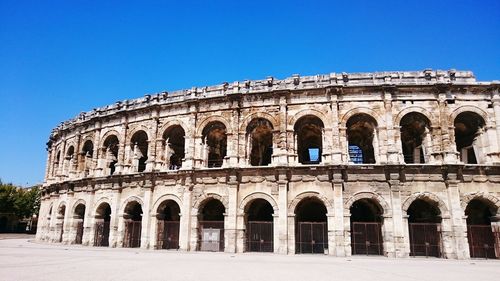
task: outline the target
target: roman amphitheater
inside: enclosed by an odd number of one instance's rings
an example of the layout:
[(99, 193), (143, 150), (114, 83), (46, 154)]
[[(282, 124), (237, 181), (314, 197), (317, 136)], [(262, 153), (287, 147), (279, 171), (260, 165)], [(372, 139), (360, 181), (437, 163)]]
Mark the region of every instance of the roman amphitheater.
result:
[(318, 253), (336, 256), (379, 255), (390, 257), (430, 256), (457, 259), (500, 258), (500, 81), (478, 82), (472, 72), (452, 70), (425, 70), (412, 72), (342, 73), (311, 76), (297, 75), (281, 80), (270, 77), (263, 80), (237, 82), (173, 92), (164, 92), (124, 101), (83, 113), (53, 129), (47, 144), (48, 153), (37, 237), (37, 241), (107, 247), (135, 247), (186, 251), (271, 252), (282, 254)]

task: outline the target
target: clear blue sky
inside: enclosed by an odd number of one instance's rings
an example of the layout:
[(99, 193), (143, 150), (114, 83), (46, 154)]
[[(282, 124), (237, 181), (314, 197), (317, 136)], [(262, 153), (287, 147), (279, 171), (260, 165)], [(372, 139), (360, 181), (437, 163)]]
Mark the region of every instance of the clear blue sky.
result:
[(270, 76), (283, 78), (295, 73), (306, 75), (335, 72), (362, 72), (396, 70), (447, 69), (451, 68), (473, 70), (479, 80), (500, 79), (500, 1), (229, 1), (157, 1), (0, 1), (0, 177), (2, 181), (25, 185), (43, 182), (46, 157), (45, 144), (52, 128), (62, 121), (99, 106), (164, 90), (174, 90), (246, 79), (260, 79)]

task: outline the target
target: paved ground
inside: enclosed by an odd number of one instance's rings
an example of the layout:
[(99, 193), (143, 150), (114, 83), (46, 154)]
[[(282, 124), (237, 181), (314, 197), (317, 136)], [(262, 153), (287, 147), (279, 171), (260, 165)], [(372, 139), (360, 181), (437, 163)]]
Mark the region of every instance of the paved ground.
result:
[(192, 253), (165, 251), (153, 251), (134, 249), (116, 249), (40, 244), (30, 242), (26, 239), (0, 239), (0, 280), (165, 280), (221, 281), (230, 280), (304, 280), (309, 281), (332, 280), (399, 280), (442, 281), (451, 280), (455, 281), (464, 280), (500, 280), (500, 260), (474, 260), (463, 261), (419, 258), (403, 259), (391, 259), (379, 257), (363, 257), (339, 258), (326, 256), (257, 254)]

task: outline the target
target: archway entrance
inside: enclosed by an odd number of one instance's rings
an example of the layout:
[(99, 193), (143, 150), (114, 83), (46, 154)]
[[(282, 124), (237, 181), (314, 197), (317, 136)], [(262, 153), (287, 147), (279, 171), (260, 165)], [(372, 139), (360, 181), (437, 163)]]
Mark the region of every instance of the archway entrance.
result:
[(269, 202), (263, 199), (256, 199), (249, 204), (246, 211), (246, 250), (250, 252), (273, 252), (274, 249), (273, 244), (274, 235), (273, 234), (273, 215), (274, 211), (273, 208)]
[(382, 221), (382, 212), (380, 207), (373, 200), (367, 199), (361, 199), (354, 202), (350, 209), (351, 217), (351, 239), (352, 255), (383, 255)]
[(85, 206), (84, 204), (78, 204), (75, 209), (75, 216), (74, 214), (75, 225), (76, 231), (75, 244), (82, 244), (83, 235), (84, 227)]
[(221, 201), (214, 199), (209, 199), (200, 209), (198, 216), (199, 223), (198, 234), (199, 246), (199, 250), (204, 251), (224, 251), (224, 218), (225, 208)]
[(94, 233), (94, 246), (101, 246), (105, 247), (109, 246), (110, 221), (111, 217), (111, 206), (107, 203), (101, 203), (98, 208), (96, 212), (95, 220)]
[(427, 256), (441, 257), (442, 253), (441, 240), (441, 217), (440, 211), (435, 202), (429, 202), (421, 199), (417, 199), (409, 206), (407, 213), (409, 216), (408, 220), (409, 224), (410, 246), (410, 256)]
[(318, 198), (306, 198), (301, 201), (296, 208), (295, 214), (296, 226), (295, 224), (296, 246), (296, 253), (319, 253), (323, 254), (328, 248), (328, 244), (326, 207), (324, 205)]
[(128, 248), (135, 248), (140, 247), (141, 243), (142, 214), (142, 208), (140, 204), (136, 200), (128, 203), (125, 209), (124, 213), (125, 233), (124, 231), (123, 247)]
[(157, 249), (178, 249), (179, 247), (180, 214), (180, 207), (175, 201), (171, 200), (167, 200), (162, 202), (157, 211)]
[(57, 241), (61, 243), (63, 241), (64, 229), (64, 220), (66, 207), (67, 206), (63, 205), (59, 207), (59, 208), (57, 216), (57, 221), (56, 225), (58, 232), (58, 239)]
[(500, 237), (499, 233), (494, 233), (491, 224), (491, 218), (497, 211), (489, 207), (486, 203), (478, 199), (474, 199), (469, 202), (465, 211), (467, 218), (467, 233), (471, 258), (499, 258), (500, 252), (500, 244), (499, 246)]

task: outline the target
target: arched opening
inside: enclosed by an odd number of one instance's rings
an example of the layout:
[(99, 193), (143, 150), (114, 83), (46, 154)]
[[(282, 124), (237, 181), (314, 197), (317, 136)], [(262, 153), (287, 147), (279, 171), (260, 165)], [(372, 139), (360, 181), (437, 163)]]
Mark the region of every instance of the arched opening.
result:
[(361, 199), (354, 202), (350, 208), (351, 218), (351, 246), (353, 255), (383, 255), (382, 221), (382, 210), (376, 202), (370, 199)]
[(157, 249), (178, 249), (179, 247), (180, 214), (180, 207), (175, 201), (171, 200), (166, 200), (161, 203), (157, 210), (156, 219), (157, 217)]
[(126, 206), (124, 212), (124, 217), (125, 229), (123, 243), (123, 247), (128, 248), (135, 248), (140, 247), (141, 243), (142, 213), (143, 215), (141, 204), (136, 201), (130, 201)]
[(74, 160), (75, 152), (74, 146), (70, 146), (67, 151), (65, 159), (65, 167), (64, 169), (66, 174), (64, 175), (69, 175), (69, 172), (73, 171), (73, 166), (75, 159)]
[(295, 225), (296, 253), (319, 253), (323, 254), (328, 249), (327, 220), (327, 210), (324, 204), (318, 199), (314, 197), (310, 197), (302, 200), (297, 206), (295, 212)]
[(218, 121), (214, 121), (209, 123), (202, 131), (203, 147), (203, 159), (206, 164), (205, 165), (210, 168), (215, 167), (221, 167), (226, 156), (227, 150), (227, 141), (226, 128), (224, 124)]
[(410, 256), (430, 256), (439, 257), (442, 255), (441, 222), (441, 214), (436, 202), (420, 199), (416, 199), (409, 207), (407, 211), (408, 217), (410, 241)]
[(104, 142), (103, 154), (104, 154), (107, 173), (107, 174), (112, 175), (116, 170), (116, 166), (118, 158), (119, 141), (117, 137), (118, 136), (113, 135), (109, 135)]
[(476, 164), (485, 162), (483, 150), (487, 147), (486, 135), (483, 129), (485, 125), (485, 121), (479, 114), (472, 112), (462, 112), (454, 119), (455, 135), (455, 140), (457, 151), (459, 152), (461, 161), (467, 164)]
[(245, 211), (246, 231), (246, 250), (250, 252), (274, 252), (273, 241), (274, 237), (273, 232), (274, 227), (273, 220), (273, 216), (274, 210), (271, 204), (267, 201), (263, 199), (255, 199), (247, 206)]
[(323, 135), (324, 125), (320, 118), (312, 115), (302, 116), (295, 124), (294, 127), (294, 135), (296, 142), (297, 154), (299, 163), (304, 164), (317, 164), (321, 162), (322, 158), (323, 148), (322, 150), (323, 140)]
[(430, 151), (432, 144), (430, 130), (430, 121), (422, 113), (413, 112), (405, 115), (400, 122), (400, 128), (402, 148), (405, 163), (409, 164), (420, 163), (427, 163), (428, 161)]
[(85, 141), (83, 146), (82, 148), (80, 162), (79, 166), (79, 170), (85, 172), (85, 175), (88, 175), (89, 171), (93, 168), (92, 166), (92, 162), (94, 147), (93, 142), (90, 140), (86, 140), (88, 141)]
[(224, 251), (224, 220), (225, 208), (221, 201), (212, 198), (205, 202), (199, 211), (198, 217), (199, 223), (198, 237), (199, 245), (199, 250), (204, 251)]
[(270, 164), (273, 152), (273, 134), (272, 132), (273, 128), (272, 124), (268, 120), (261, 118), (256, 118), (251, 121), (247, 127), (246, 131), (247, 149), (247, 156), (252, 166), (266, 166)]
[(58, 242), (62, 242), (63, 241), (64, 229), (64, 222), (66, 207), (67, 206), (63, 205), (59, 207), (57, 215), (56, 230), (57, 228), (56, 233), (58, 233)]
[(95, 217), (94, 236), (94, 246), (100, 246), (105, 247), (109, 246), (110, 223), (111, 219), (111, 208), (109, 204), (104, 202), (105, 203), (101, 203), (97, 209)]
[(169, 170), (176, 170), (182, 167), (182, 162), (185, 156), (185, 132), (183, 128), (179, 125), (175, 125), (170, 127), (165, 131), (163, 135), (164, 143), (164, 159), (165, 167)]
[(131, 139), (131, 144), (133, 156), (132, 159), (132, 166), (134, 171), (141, 172), (145, 171), (146, 167), (146, 162), (148, 159), (148, 137), (146, 132), (141, 130), (135, 133), (134, 134)]
[(500, 258), (500, 234), (492, 230), (491, 219), (497, 212), (497, 208), (492, 204), (483, 200), (475, 199), (470, 201), (465, 210), (465, 213), (467, 217), (467, 233), (471, 258)]
[(85, 208), (86, 208), (84, 204), (79, 204), (75, 207), (74, 216), (74, 221), (76, 231), (75, 244), (82, 244), (83, 234), (84, 228)]
[(61, 151), (58, 151), (56, 155), (56, 157), (53, 164), (53, 168), (52, 175), (55, 176), (58, 174), (58, 170), (60, 166), (61, 156)]
[(349, 155), (350, 162), (356, 164), (371, 164), (376, 163), (375, 152), (374, 148), (378, 145), (378, 138), (376, 130), (377, 126), (377, 123), (375, 119), (367, 114), (361, 113), (362, 114), (357, 114), (349, 118), (346, 125), (347, 127), (347, 132)]

